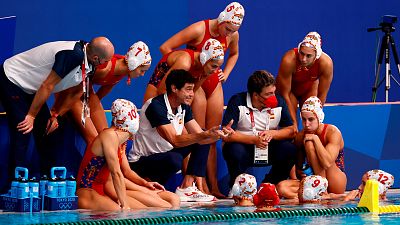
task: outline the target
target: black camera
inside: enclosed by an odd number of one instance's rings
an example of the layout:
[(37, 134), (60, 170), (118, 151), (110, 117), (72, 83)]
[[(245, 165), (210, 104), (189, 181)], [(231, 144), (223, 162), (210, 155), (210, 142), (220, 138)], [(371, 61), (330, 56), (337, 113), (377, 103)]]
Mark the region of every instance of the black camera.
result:
[(384, 15), (382, 18), (382, 22), (388, 24), (392, 24), (397, 22), (397, 17), (392, 15)]
[(383, 16), (382, 17), (382, 22), (378, 25), (381, 27), (375, 28), (368, 28), (367, 31), (370, 32), (378, 30), (380, 30), (386, 33), (394, 32), (395, 31), (395, 27), (392, 25), (397, 22), (397, 16), (391, 15), (385, 15)]

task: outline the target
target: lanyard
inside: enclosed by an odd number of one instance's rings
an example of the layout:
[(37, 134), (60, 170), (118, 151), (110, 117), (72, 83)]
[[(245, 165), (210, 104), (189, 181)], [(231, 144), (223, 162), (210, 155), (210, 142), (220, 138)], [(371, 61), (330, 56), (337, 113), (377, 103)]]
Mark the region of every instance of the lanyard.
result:
[[(249, 113), (250, 115), (251, 125), (252, 131), (254, 135), (258, 135), (258, 133), (255, 126), (254, 112), (253, 111), (250, 107), (249, 109)], [(270, 121), (270, 117), (268, 111), (267, 114), (266, 125), (265, 130), (269, 130)]]
[(83, 95), (83, 99), (82, 104), (83, 104), (81, 116), (81, 121), (83, 126), (85, 127), (86, 117), (90, 117), (90, 111), (88, 103), (89, 95), (89, 90), (88, 92), (89, 86), (89, 77), (90, 76), (86, 75), (86, 67), (87, 61), (86, 48), (87, 44), (86, 44), (83, 49), (84, 53), (84, 57), (81, 68), (82, 73), (82, 77)]

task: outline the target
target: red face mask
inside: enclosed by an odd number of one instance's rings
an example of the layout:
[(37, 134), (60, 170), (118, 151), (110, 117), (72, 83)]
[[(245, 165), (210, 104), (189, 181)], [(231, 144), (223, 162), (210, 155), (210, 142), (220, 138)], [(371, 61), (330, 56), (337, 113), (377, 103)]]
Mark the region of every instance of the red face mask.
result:
[(264, 103), (267, 108), (276, 108), (278, 105), (278, 101), (275, 95), (273, 95), (269, 97), (264, 100)]

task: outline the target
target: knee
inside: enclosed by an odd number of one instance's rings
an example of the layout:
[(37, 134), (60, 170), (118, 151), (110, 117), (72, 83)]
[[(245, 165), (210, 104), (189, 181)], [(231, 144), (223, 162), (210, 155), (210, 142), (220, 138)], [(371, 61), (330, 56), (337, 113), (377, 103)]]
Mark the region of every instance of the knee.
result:
[(171, 192), (168, 192), (168, 196), (167, 194), (168, 198), (167, 201), (171, 204), (172, 208), (179, 208), (181, 203), (180, 201), (180, 197), (176, 194)]
[(246, 157), (247, 159), (247, 154), (246, 149), (244, 149), (242, 145), (235, 143), (226, 143), (223, 149), (223, 155), (225, 159), (225, 160), (234, 162), (243, 161)]
[(183, 158), (180, 154), (174, 153), (168, 154), (168, 157), (166, 159), (168, 167), (175, 171), (178, 171), (182, 169), (183, 159)]

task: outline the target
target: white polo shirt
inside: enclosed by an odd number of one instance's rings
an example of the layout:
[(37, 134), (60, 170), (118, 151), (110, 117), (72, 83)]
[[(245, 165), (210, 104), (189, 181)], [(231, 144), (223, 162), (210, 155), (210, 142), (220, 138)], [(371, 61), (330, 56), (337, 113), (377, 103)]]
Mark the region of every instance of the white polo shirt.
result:
[(181, 135), (185, 124), (193, 119), (191, 108), (185, 104), (181, 104), (177, 109), (177, 114), (173, 113), (166, 93), (149, 100), (143, 105), (141, 112), (139, 129), (135, 137), (134, 143), (129, 153), (128, 158), (128, 162), (136, 162), (142, 156), (148, 156), (153, 154), (166, 152), (174, 148), (172, 144), (160, 136), (156, 128), (163, 125), (172, 124), (175, 130), (177, 135)]
[(260, 111), (252, 106), (250, 94), (246, 92), (242, 92), (231, 97), (224, 115), (223, 122), (222, 121), (223, 126), (227, 125), (232, 118), (234, 121), (232, 127), (233, 129), (241, 132), (247, 135), (254, 135), (252, 127), (250, 112), (251, 110), (253, 112), (256, 131), (259, 132), (267, 130), (276, 130), (280, 128), (289, 126), (293, 125), (293, 123), (289, 113), (287, 105), (284, 99), (278, 95), (276, 95), (278, 102), (278, 106), (275, 108), (265, 108)]
[(35, 94), (41, 85), (53, 69), (62, 80), (54, 88), (53, 92), (58, 92), (77, 85), (82, 81), (82, 74), (81, 67), (84, 63), (86, 70), (85, 76), (93, 70), (93, 67), (88, 63), (85, 51), (85, 42), (81, 41), (57, 41), (43, 44), (27, 51), (18, 54), (4, 61), (4, 71), (9, 80), (28, 94)]

